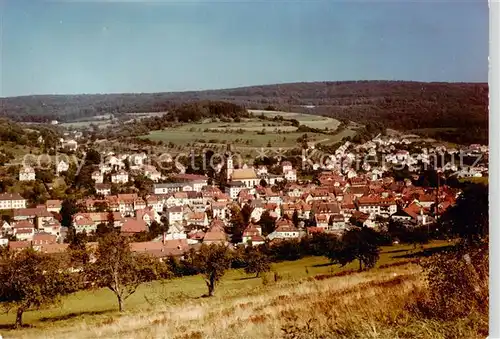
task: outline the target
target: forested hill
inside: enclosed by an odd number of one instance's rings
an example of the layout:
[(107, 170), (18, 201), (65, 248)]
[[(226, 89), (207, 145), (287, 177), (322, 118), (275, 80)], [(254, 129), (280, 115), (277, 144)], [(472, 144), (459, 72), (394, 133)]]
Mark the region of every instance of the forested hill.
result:
[[(117, 114), (143, 112), (160, 112), (167, 111), (183, 103), (202, 100), (227, 101), (250, 108), (262, 109), (270, 105), (280, 110), (309, 112), (313, 114), (327, 115), (338, 118), (346, 118), (360, 123), (376, 120), (391, 128), (403, 130), (425, 129), (423, 133), (432, 133), (438, 131), (449, 139), (454, 139), (465, 131), (469, 134), (477, 135), (479, 141), (487, 141), (488, 115), (488, 84), (454, 83), (429, 83), (394, 81), (352, 81), (350, 82), (330, 82), (296, 83), (256, 86), (230, 89), (189, 92), (176, 92), (145, 94), (73, 95), (13, 97), (0, 99), (0, 115), (23, 121), (47, 121), (53, 119), (65, 121), (109, 113)], [(303, 106), (316, 106), (311, 109)]]

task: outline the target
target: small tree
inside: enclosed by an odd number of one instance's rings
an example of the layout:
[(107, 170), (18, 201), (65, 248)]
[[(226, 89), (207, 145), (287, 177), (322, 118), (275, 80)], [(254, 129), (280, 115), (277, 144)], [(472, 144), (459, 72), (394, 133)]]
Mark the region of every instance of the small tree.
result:
[(257, 278), (259, 277), (261, 273), (268, 272), (271, 270), (270, 262), (268, 257), (257, 249), (252, 247), (251, 247), (245, 256), (246, 267), (245, 268), (245, 273), (250, 274), (255, 273)]
[(359, 270), (361, 270), (374, 267), (379, 257), (379, 250), (378, 246), (379, 240), (378, 234), (373, 230), (365, 227), (360, 229), (352, 229), (348, 231), (343, 235), (341, 248), (337, 251), (332, 251), (327, 255), (331, 260), (340, 264), (343, 266), (355, 260), (359, 260)]
[(237, 243), (241, 242), (243, 232), (247, 224), (242, 213), (242, 211), (237, 205), (231, 206), (231, 218), (230, 223), (231, 227), (226, 231), (232, 235), (231, 239), (233, 243)]
[(70, 227), (72, 224), (72, 216), (78, 212), (78, 207), (75, 200), (73, 199), (67, 199), (62, 202), (60, 213), (62, 219), (61, 224), (63, 226)]
[(295, 227), (298, 227), (299, 222), (299, 218), (298, 211), (295, 209), (292, 216), (292, 221)]
[(244, 225), (248, 224), (250, 220), (250, 217), (253, 211), (253, 209), (250, 205), (249, 203), (248, 203), (244, 205), (241, 210), (241, 214), (243, 219)]
[(204, 274), (206, 284), (208, 288), (208, 296), (213, 296), (215, 288), (218, 283), (231, 265), (231, 254), (229, 249), (227, 246), (215, 244), (208, 245), (203, 245), (195, 257), (195, 263), (199, 271)]
[(262, 214), (260, 218), (259, 223), (262, 229), (262, 234), (265, 236), (271, 233), (275, 230), (276, 226), (276, 219), (271, 216), (268, 210), (267, 210), (262, 213)]
[(110, 289), (115, 295), (117, 299), (120, 313), (124, 310), (124, 303), (126, 299), (136, 292), (137, 288), (143, 283), (157, 279), (161, 276), (161, 267), (156, 260), (147, 255), (135, 254), (131, 251), (128, 239), (114, 232), (111, 232), (100, 238), (97, 250), (95, 254), (96, 261), (88, 267), (87, 272), (90, 281), (94, 282), (94, 287), (104, 287)]
[(16, 327), (21, 327), (23, 324), (22, 318), (25, 311), (31, 308), (38, 308), (45, 305), (51, 305), (57, 302), (61, 296), (75, 291), (77, 284), (73, 284), (73, 277), (63, 265), (62, 258), (58, 257), (50, 256), (36, 252), (31, 249), (26, 249), (19, 253), (5, 252), (0, 260), (0, 301), (8, 312), (12, 308), (17, 308), (17, 312), (15, 324)]
[(89, 263), (90, 259), (90, 255), (88, 251), (86, 246), (88, 239), (86, 233), (77, 233), (72, 238), (69, 244), (68, 248), (68, 252), (70, 261), (73, 266), (81, 267), (85, 267)]

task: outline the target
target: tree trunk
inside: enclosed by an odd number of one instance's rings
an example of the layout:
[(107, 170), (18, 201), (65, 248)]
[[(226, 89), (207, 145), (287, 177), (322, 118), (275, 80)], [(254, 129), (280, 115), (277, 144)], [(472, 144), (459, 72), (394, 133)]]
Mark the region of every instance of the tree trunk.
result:
[(362, 269), (362, 260), (360, 259), (358, 259), (359, 263), (359, 270), (361, 273)]
[(211, 282), (207, 284), (208, 288), (208, 296), (211, 297), (214, 295), (214, 286), (212, 282)]
[(207, 280), (208, 292), (208, 296), (211, 297), (214, 295), (215, 285), (215, 278), (214, 276), (210, 276), (209, 280)]
[(16, 320), (15, 325), (16, 328), (19, 328), (23, 326), (22, 317), (24, 312), (24, 308), (23, 307), (19, 307), (17, 310)]
[(119, 308), (119, 312), (123, 312), (124, 311), (124, 307), (122, 297), (119, 295), (117, 295), (118, 304)]

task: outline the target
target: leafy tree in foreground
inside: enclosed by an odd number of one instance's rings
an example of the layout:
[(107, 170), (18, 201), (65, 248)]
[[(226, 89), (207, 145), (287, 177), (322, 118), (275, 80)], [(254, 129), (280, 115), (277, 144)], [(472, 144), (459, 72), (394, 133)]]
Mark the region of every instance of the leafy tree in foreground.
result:
[(268, 272), (272, 269), (270, 263), (268, 256), (265, 255), (256, 248), (250, 247), (244, 258), (247, 266), (245, 268), (245, 273), (250, 274), (255, 273), (257, 278), (259, 277), (261, 273)]
[(0, 260), (0, 300), (7, 311), (15, 307), (17, 311), (15, 326), (20, 328), (23, 324), (22, 318), (24, 312), (31, 308), (35, 308), (56, 303), (62, 295), (68, 294), (74, 292), (77, 285), (73, 283), (73, 277), (67, 270), (63, 269), (61, 258), (50, 256), (44, 254), (38, 253), (31, 249), (27, 249), (19, 253), (6, 252)]
[(205, 277), (205, 281), (208, 288), (208, 296), (213, 296), (215, 288), (217, 284), (231, 265), (231, 254), (229, 248), (223, 245), (212, 244), (208, 246), (203, 245), (195, 257), (195, 263), (199, 271), (202, 272)]
[(489, 213), (488, 186), (477, 184), (470, 184), (463, 192), (457, 200), (455, 205), (448, 209), (442, 217), (443, 224), (452, 235), (461, 237), (466, 244), (479, 243), (488, 237), (489, 228)]
[(90, 261), (90, 254), (88, 250), (87, 251), (87, 246), (88, 238), (86, 233), (76, 233), (71, 239), (69, 243), (68, 250), (67, 250), (71, 264), (75, 267), (85, 267)]
[(110, 289), (117, 298), (120, 313), (124, 310), (124, 303), (126, 299), (136, 292), (137, 288), (143, 283), (158, 279), (162, 274), (162, 266), (153, 258), (149, 256), (138, 254), (132, 252), (127, 238), (114, 232), (112, 232), (99, 239), (99, 244), (95, 254), (96, 261), (88, 267), (87, 272), (91, 282), (95, 282), (94, 287), (104, 287)]
[(359, 260), (359, 270), (361, 270), (374, 267), (379, 258), (379, 247), (378, 249), (379, 240), (377, 232), (365, 227), (359, 228), (352, 229), (343, 234), (341, 249), (328, 253), (328, 257), (334, 262), (338, 263), (343, 266), (355, 260)]

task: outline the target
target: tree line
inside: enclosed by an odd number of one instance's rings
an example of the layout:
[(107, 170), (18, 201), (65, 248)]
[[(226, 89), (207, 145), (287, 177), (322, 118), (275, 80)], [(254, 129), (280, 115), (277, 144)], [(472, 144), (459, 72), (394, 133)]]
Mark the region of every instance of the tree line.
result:
[[(330, 116), (339, 119), (347, 119), (363, 124), (372, 121), (379, 121), (387, 127), (400, 130), (457, 128), (456, 132), (440, 130), (432, 132), (443, 139), (450, 138), (455, 142), (466, 143), (473, 138), (476, 142), (487, 143), (488, 117), (488, 84), (452, 83), (427, 83), (400, 81), (347, 81), (334, 82), (294, 83), (275, 85), (257, 86), (233, 89), (191, 92), (171, 93), (89, 95), (39, 96), (8, 98), (0, 98), (0, 115), (19, 121), (46, 122), (54, 119), (68, 121), (105, 114), (119, 114), (145, 112), (169, 112), (183, 104), (206, 100), (215, 101), (223, 100), (230, 103), (250, 108), (261, 109), (269, 106), (279, 110), (299, 112)], [(475, 133), (460, 133), (474, 128)], [(312, 104), (313, 108), (304, 107)]]

